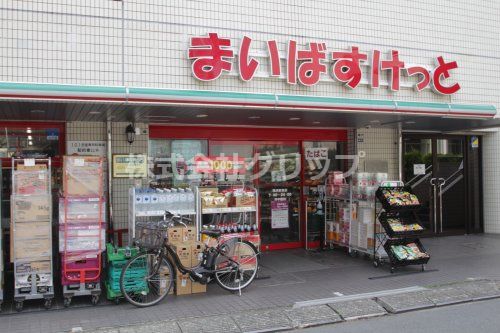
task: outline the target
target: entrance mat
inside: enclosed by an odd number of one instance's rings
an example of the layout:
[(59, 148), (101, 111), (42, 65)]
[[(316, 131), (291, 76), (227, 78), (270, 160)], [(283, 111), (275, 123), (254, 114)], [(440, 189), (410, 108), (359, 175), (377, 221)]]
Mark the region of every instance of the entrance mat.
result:
[(222, 315), (218, 316), (215, 316), (198, 318), (194, 318), (182, 320), (178, 320), (177, 322), (183, 333), (199, 333), (197, 332), (216, 333), (223, 332), (227, 333), (240, 332), (240, 330), (237, 325), (232, 318), (228, 315)]
[(319, 305), (317, 306), (310, 306), (285, 310), (285, 313), (288, 317), (292, 323), (292, 327), (304, 328), (310, 326), (329, 324), (339, 322), (343, 320), (333, 309), (326, 305)]
[(402, 271), (397, 271), (396, 269), (395, 273), (385, 275), (370, 277), (367, 279), (372, 280), (382, 279), (400, 276), (405, 275), (416, 274), (431, 273), (440, 271), (437, 269), (432, 269), (421, 271), (419, 268), (418, 270), (414, 270), (408, 271), (410, 270)]
[(241, 330), (243, 332), (270, 332), (280, 330), (291, 329), (292, 327), (291, 322), (285, 313), (285, 309), (269, 309), (250, 311), (246, 311), (242, 313), (232, 315), (231, 317)]
[(386, 296), (379, 297), (376, 299), (378, 303), (384, 307), (388, 311), (392, 313), (398, 313), (410, 311), (420, 309), (430, 308), (435, 306), (435, 303), (430, 300), (427, 296), (427, 291), (420, 291), (418, 292), (413, 292), (409, 293)]
[(386, 310), (372, 299), (360, 299), (362, 300), (357, 300), (333, 303), (327, 305), (340, 315), (343, 319), (348, 320), (352, 320), (371, 317), (379, 316), (387, 314)]

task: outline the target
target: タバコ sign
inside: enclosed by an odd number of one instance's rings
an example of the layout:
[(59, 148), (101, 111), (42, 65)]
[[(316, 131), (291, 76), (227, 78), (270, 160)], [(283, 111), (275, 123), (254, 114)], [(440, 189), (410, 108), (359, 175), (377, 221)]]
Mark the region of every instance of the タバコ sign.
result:
[[(459, 67), (455, 61), (446, 62), (442, 56), (437, 56), (435, 67), (431, 68), (420, 65), (410, 65), (401, 60), (399, 50), (392, 50), (388, 56), (384, 58), (380, 50), (372, 50), (370, 56), (366, 53), (360, 51), (357, 46), (352, 46), (350, 50), (328, 52), (326, 43), (311, 42), (304, 49), (300, 49), (296, 40), (288, 40), (286, 51), (286, 61), (285, 72), (287, 83), (294, 85), (299, 83), (305, 86), (312, 86), (318, 83), (322, 74), (329, 74), (335, 80), (345, 84), (347, 88), (355, 89), (361, 82), (363, 78), (362, 66), (368, 65), (368, 84), (373, 88), (379, 88), (382, 74), (388, 75), (388, 86), (393, 91), (400, 91), (402, 75), (417, 78), (417, 82), (414, 86), (418, 92), (430, 86), (438, 94), (451, 95), (461, 89), (458, 83), (448, 84), (443, 81), (451, 76), (450, 71)], [(192, 60), (192, 72), (194, 77), (202, 81), (210, 81), (218, 79), (221, 75), (232, 71), (235, 54), (233, 48), (234, 44), (231, 39), (221, 37), (216, 33), (209, 33), (208, 36), (191, 37), (188, 58)], [(250, 56), (252, 40), (249, 36), (242, 36), (237, 56), (238, 74), (243, 81), (250, 81), (255, 75), (261, 64), (257, 58)], [(266, 44), (270, 71), (270, 77), (282, 77), (282, 66), (277, 41), (269, 39)]]

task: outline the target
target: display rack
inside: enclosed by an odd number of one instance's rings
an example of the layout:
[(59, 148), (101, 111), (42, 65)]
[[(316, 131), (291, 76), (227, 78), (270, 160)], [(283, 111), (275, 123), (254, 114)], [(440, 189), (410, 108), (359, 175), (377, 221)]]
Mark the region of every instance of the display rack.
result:
[(22, 311), (24, 300), (43, 299), (45, 308), (50, 308), (54, 297), (53, 276), (52, 229), (51, 163), (51, 159), (22, 159), (12, 158), (11, 227), (13, 244), (11, 254), (14, 265), (14, 298), (16, 311)]
[[(91, 304), (96, 305), (99, 301), (101, 290), (102, 256), (105, 247), (106, 223), (106, 208), (104, 196), (104, 179), (103, 158), (91, 156), (64, 156), (63, 190), (62, 195), (59, 199), (59, 249), (61, 256), (61, 283), (63, 287), (64, 306), (68, 308), (73, 297), (91, 296)], [(88, 186), (80, 186), (84, 183)]]
[(163, 219), (166, 212), (180, 216), (187, 216), (195, 222), (197, 215), (197, 211), (196, 207), (197, 201), (195, 191), (191, 188), (136, 188), (134, 187), (129, 189), (128, 221), (129, 231), (129, 246), (133, 246), (133, 241), (135, 237), (136, 223), (138, 220), (142, 221)]
[[(374, 256), (374, 266), (377, 267), (387, 261), (390, 265), (391, 274), (398, 267), (413, 265), (420, 265), (423, 272), (426, 265), (430, 258), (418, 237), (424, 230), (419, 221), (416, 211), (420, 206), (418, 199), (401, 181), (386, 181), (378, 188), (374, 202), (375, 207), (374, 226), (374, 242), (373, 246)], [(386, 254), (386, 258), (379, 255), (382, 248)]]
[(259, 251), (260, 249), (260, 234), (258, 225), (259, 207), (258, 192), (256, 188), (249, 186), (245, 186), (244, 182), (219, 182), (215, 185), (203, 186), (196, 186), (196, 195), (198, 204), (197, 215), (197, 225), (198, 231), (203, 230), (217, 229), (222, 231), (222, 237), (232, 237), (237, 236), (254, 244)]

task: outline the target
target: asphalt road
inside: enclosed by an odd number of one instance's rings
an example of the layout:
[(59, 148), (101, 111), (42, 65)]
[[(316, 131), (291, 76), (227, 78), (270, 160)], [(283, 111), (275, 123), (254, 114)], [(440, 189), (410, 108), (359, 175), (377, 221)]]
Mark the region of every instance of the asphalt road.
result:
[(436, 332), (443, 333), (482, 332), (480, 333), (500, 332), (500, 299), (476, 302), (412, 312), (375, 318), (322, 326), (295, 331), (302, 333), (357, 333), (362, 332), (407, 333), (420, 332), (431, 333)]

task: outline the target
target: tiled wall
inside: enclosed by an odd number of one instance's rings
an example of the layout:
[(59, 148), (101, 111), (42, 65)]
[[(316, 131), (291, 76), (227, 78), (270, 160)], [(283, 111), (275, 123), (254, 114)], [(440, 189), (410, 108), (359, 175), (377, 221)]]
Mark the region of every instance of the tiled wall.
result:
[[(135, 124), (136, 128), (141, 129), (141, 134), (135, 136), (135, 141), (131, 144), (128, 143), (126, 138), (125, 129), (129, 123), (122, 122), (112, 123), (112, 154), (127, 154), (131, 153), (144, 154), (148, 154), (148, 143), (149, 137), (147, 125), (139, 123)], [(138, 185), (146, 185), (142, 179), (113, 178), (112, 183), (113, 220), (113, 226), (115, 229), (126, 228), (128, 227), (128, 192), (129, 188)]]
[[(141, 134), (136, 136), (135, 140), (132, 144), (128, 144), (124, 128), (130, 123), (117, 122), (112, 124), (112, 154), (123, 154), (136, 153), (147, 154), (148, 150), (148, 127), (144, 124), (135, 124), (137, 128), (141, 129)], [(112, 178), (112, 193), (113, 225), (114, 229), (127, 228), (128, 200), (128, 189), (133, 186), (142, 184), (142, 179), (132, 179)], [(68, 122), (66, 129), (66, 140), (89, 140), (87, 141), (107, 140), (106, 123), (102, 122)], [(105, 182), (107, 189), (107, 179)], [(107, 169), (105, 173), (107, 176)]]
[[(398, 130), (387, 128), (362, 128), (357, 130), (356, 140), (358, 156), (360, 156), (360, 162), (359, 171), (370, 171), (387, 172), (390, 180), (399, 180), (399, 170), (398, 157), (399, 153), (398, 142)], [(368, 170), (368, 163), (375, 167), (375, 169)], [(380, 164), (380, 168), (376, 167)]]
[[(2, 1), (0, 8), (0, 81), (40, 82), (138, 86), (282, 93), (449, 102), (492, 103), (500, 107), (500, 93), (497, 88), (500, 84), (499, 1), (399, 1), (396, 6), (391, 0), (359, 1), (355, 2), (317, 1), (258, 0), (246, 2), (229, 2), (221, 0), (192, 1), (128, 0), (118, 1), (104, 0), (71, 1), (63, 0)], [(286, 44), (289, 39), (297, 40), (301, 49), (310, 41), (325, 42), (329, 52), (336, 50), (348, 50), (352, 45), (359, 46), (361, 51), (369, 53), (375, 48), (381, 50), (384, 58), (394, 48), (399, 50), (401, 59), (412, 64), (433, 65), (436, 57), (442, 54), (446, 60), (456, 60), (460, 68), (452, 72), (452, 78), (461, 84), (462, 90), (451, 97), (437, 95), (429, 89), (417, 94), (410, 86), (394, 94), (385, 87), (370, 89), (363, 85), (352, 91), (325, 75), (316, 87), (286, 84), (283, 79), (269, 78), (266, 41), (275, 38), (282, 56), (286, 54)], [(203, 36), (209, 32), (216, 32), (231, 39), (236, 54), (243, 35), (254, 38), (250, 53), (262, 62), (258, 74), (268, 76), (245, 83), (232, 73), (212, 82), (200, 83), (191, 74), (191, 64), (186, 55), (190, 36)], [(416, 82), (404, 78), (403, 82)], [(235, 59), (232, 68), (238, 67)]]
[(500, 131), (483, 136), (483, 203), (484, 225), (484, 231), (487, 233), (500, 233), (500, 186), (499, 182), (500, 178), (500, 156), (499, 152), (500, 142)]

